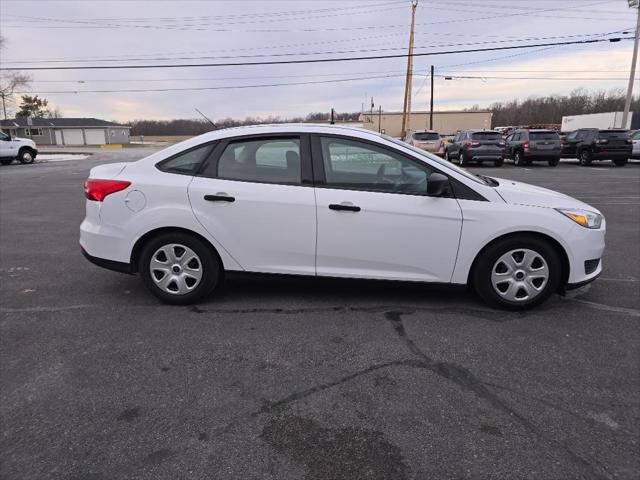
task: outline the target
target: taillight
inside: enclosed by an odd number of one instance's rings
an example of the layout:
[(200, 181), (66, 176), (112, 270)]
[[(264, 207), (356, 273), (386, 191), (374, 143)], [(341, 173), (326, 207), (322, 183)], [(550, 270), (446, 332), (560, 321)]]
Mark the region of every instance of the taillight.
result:
[(524, 150), (528, 150), (529, 148), (529, 141), (524, 141), (526, 142), (523, 142), (522, 146)]
[(480, 143), (477, 141), (473, 141), (467, 140), (465, 143), (466, 146), (469, 147), (475, 147), (480, 146)]
[(502, 141), (501, 140), (498, 144), (498, 145), (504, 147), (502, 146), (506, 146), (506, 142)]
[(132, 182), (115, 180), (110, 180), (88, 179), (84, 184), (85, 195), (87, 199), (94, 201), (102, 202), (106, 196), (125, 189), (132, 184), (130, 183)]
[(594, 139), (592, 142), (592, 143), (597, 144), (603, 144), (608, 143), (609, 140), (607, 139)]

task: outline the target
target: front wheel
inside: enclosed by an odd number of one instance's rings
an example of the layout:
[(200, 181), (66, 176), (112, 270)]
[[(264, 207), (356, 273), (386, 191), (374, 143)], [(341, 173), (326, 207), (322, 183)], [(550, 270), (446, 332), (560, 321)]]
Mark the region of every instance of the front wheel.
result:
[(22, 164), (31, 164), (35, 161), (35, 156), (33, 152), (29, 149), (24, 149), (19, 152), (18, 159)]
[(548, 164), (550, 167), (554, 167), (558, 166), (559, 162), (560, 162), (560, 158), (559, 157), (557, 158), (553, 158), (548, 160)]
[(615, 165), (615, 166), (620, 167), (627, 165), (628, 161), (628, 159), (615, 159), (613, 161)]
[(139, 271), (143, 282), (153, 295), (166, 303), (183, 305), (193, 303), (207, 295), (215, 288), (221, 278), (222, 266), (218, 257), (210, 246), (194, 236), (182, 233), (167, 233), (154, 238), (145, 245), (141, 253), (139, 263)]
[(445, 151), (444, 156), (444, 160), (450, 162), (451, 162), (451, 161), (448, 151)]
[(481, 253), (475, 264), (471, 278), (472, 284), (479, 296), (490, 305), (512, 310), (523, 310), (539, 305), (558, 289), (562, 275), (561, 261), (558, 252), (546, 241), (537, 237), (522, 235), (515, 235), (496, 242)]

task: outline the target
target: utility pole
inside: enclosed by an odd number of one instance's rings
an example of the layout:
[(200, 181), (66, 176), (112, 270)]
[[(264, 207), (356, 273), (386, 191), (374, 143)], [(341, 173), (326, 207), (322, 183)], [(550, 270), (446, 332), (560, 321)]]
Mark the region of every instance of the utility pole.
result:
[(330, 119), (330, 124), (333, 125), (335, 124), (335, 117), (334, 119), (335, 112), (333, 107), (331, 108)]
[(434, 95), (434, 67), (435, 66), (431, 65), (430, 74), (431, 87), (430, 96), (430, 106), (429, 125), (429, 129), (433, 131), (433, 117)]
[(402, 125), (401, 134), (404, 139), (405, 136), (410, 127), (411, 104), (413, 60), (414, 30), (415, 26), (415, 16), (417, 4), (417, 0), (412, 2), (411, 9), (412, 7), (412, 15), (407, 62), (407, 72), (406, 76), (403, 109)]
[(379, 128), (378, 130), (380, 134), (382, 130), (381, 126), (382, 116), (382, 110), (381, 105), (379, 105), (378, 112), (378, 117)]
[(627, 92), (623, 114), (622, 123), (621, 128), (627, 128), (627, 122), (631, 104), (635, 77), (636, 66), (638, 54), (638, 47), (640, 35), (640, 2), (637, 0), (629, 0), (629, 7), (634, 7), (638, 10), (637, 15), (637, 21), (631, 67), (630, 75)]
[(2, 103), (4, 118), (4, 120), (7, 120), (6, 106), (5, 99), (5, 93), (0, 94), (0, 95), (2, 98)]

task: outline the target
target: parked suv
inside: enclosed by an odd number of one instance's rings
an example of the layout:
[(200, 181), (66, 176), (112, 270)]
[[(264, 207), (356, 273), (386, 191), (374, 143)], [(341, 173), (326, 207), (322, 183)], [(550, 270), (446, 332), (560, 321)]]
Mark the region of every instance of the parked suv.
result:
[(442, 156), (444, 153), (443, 148), (444, 144), (442, 138), (438, 132), (431, 130), (422, 130), (420, 131), (412, 131), (408, 133), (404, 140), (406, 143), (431, 153)]
[(0, 162), (4, 165), (8, 165), (16, 159), (25, 164), (33, 163), (38, 153), (35, 142), (29, 139), (13, 137), (2, 132), (0, 132)]
[(632, 143), (632, 157), (630, 158), (636, 159), (640, 159), (640, 130), (638, 130), (631, 135)]
[(577, 129), (569, 133), (562, 142), (562, 155), (568, 157), (577, 157), (583, 166), (590, 166), (593, 160), (612, 160), (616, 166), (623, 166), (627, 164), (628, 160), (632, 155), (633, 144), (628, 130), (620, 129), (610, 129), (602, 130), (594, 128)]
[(558, 133), (552, 130), (542, 129), (519, 129), (512, 133), (506, 137), (506, 156), (513, 159), (516, 166), (522, 166), (527, 165), (536, 160), (547, 161), (549, 166), (554, 167), (558, 165), (561, 154), (561, 142)]
[(457, 133), (453, 140), (446, 145), (445, 150), (445, 159), (451, 161), (454, 159), (458, 159), (461, 166), (465, 165), (470, 161), (476, 161), (480, 163), (484, 161), (493, 161), (496, 167), (502, 166), (504, 161), (506, 144), (499, 132), (492, 130), (465, 130)]

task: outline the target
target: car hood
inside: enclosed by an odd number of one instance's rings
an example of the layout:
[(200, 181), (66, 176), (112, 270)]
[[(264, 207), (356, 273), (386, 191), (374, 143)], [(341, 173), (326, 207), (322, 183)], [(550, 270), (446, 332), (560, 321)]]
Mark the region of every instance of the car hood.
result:
[(19, 137), (11, 137), (11, 140), (20, 142), (33, 143), (34, 143), (34, 141), (30, 139)]
[(552, 208), (582, 208), (600, 213), (597, 209), (581, 201), (562, 193), (541, 187), (529, 184), (506, 179), (495, 178), (499, 185), (494, 187), (498, 194), (503, 198), (506, 203), (513, 204)]

